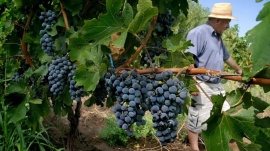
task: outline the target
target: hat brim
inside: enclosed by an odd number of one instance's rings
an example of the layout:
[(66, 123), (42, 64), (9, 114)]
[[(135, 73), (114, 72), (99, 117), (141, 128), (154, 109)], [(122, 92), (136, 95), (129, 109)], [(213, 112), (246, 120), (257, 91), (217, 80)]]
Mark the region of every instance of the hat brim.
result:
[(209, 17), (214, 18), (225, 19), (229, 19), (236, 20), (238, 19), (232, 16), (228, 16), (214, 15), (210, 14), (210, 15), (207, 16)]

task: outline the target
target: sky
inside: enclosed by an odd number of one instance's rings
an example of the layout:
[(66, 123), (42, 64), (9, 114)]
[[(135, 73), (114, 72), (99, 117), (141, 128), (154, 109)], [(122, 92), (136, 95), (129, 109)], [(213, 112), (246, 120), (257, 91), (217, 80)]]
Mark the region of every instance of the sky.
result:
[(260, 11), (261, 10), (262, 10), (264, 3), (268, 2), (270, 0), (263, 0), (262, 2), (258, 3), (256, 3), (256, 0), (198, 0), (199, 3), (204, 7), (208, 7), (210, 10), (211, 12), (214, 3), (218, 3), (222, 2), (231, 3), (232, 6), (233, 16), (238, 19), (236, 20), (232, 20), (230, 24), (231, 28), (232, 27), (236, 24), (240, 25), (239, 26), (239, 36), (241, 37), (245, 36), (245, 33), (249, 30), (251, 29), (259, 23), (259, 22), (256, 21), (256, 18)]

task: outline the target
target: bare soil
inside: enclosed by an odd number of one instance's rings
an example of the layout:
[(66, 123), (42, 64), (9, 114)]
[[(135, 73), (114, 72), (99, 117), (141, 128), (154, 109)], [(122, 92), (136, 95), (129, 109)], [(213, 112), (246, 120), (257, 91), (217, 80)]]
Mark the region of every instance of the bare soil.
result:
[[(144, 138), (137, 140), (131, 140), (127, 146), (110, 146), (104, 141), (99, 138), (99, 133), (102, 127), (106, 124), (105, 120), (108, 116), (113, 114), (112, 108), (101, 107), (94, 105), (90, 107), (85, 107), (87, 106), (82, 105), (81, 111), (81, 115), (78, 128), (78, 132), (77, 136), (74, 141), (73, 148), (74, 151), (189, 151), (190, 149), (188, 142), (181, 142), (180, 132), (177, 139), (174, 143), (171, 143), (164, 147), (161, 146), (157, 139), (149, 138)], [(56, 146), (65, 148), (67, 140), (69, 129), (69, 122), (66, 117), (59, 117), (52, 114), (45, 118), (44, 123), (46, 127), (52, 127), (48, 132), (51, 137), (53, 142)], [(201, 151), (205, 151), (203, 143), (200, 144)], [(181, 131), (187, 130), (183, 127)]]

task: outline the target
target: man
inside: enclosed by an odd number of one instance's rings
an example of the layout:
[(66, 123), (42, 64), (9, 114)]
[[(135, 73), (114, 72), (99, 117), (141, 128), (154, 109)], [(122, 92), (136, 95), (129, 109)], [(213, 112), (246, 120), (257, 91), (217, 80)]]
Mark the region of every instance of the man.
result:
[[(232, 68), (239, 74), (242, 74), (242, 70), (234, 60), (230, 56), (221, 38), (222, 33), (228, 28), (231, 19), (237, 19), (232, 16), (232, 8), (230, 3), (217, 3), (213, 6), (211, 14), (208, 17), (208, 22), (193, 29), (189, 33), (186, 40), (191, 40), (191, 42), (194, 46), (188, 48), (186, 51), (192, 53), (194, 57), (195, 63), (194, 67), (198, 68), (202, 67), (213, 70), (223, 71), (224, 67), (224, 62), (228, 64)], [(192, 150), (199, 150), (198, 143), (198, 136), (202, 131), (207, 129), (207, 125), (202, 123), (208, 119), (213, 105), (210, 99), (211, 95), (216, 95), (220, 94), (225, 95), (225, 92), (220, 81), (222, 80), (219, 78), (213, 78), (213, 77), (197, 75), (197, 76), (193, 78), (197, 81), (199, 92), (195, 92), (191, 93), (191, 97), (195, 102), (195, 107), (190, 107), (188, 112), (188, 119), (189, 117), (188, 126), (189, 131), (188, 134), (189, 140)], [(226, 100), (223, 105), (223, 111), (229, 110), (230, 106)]]

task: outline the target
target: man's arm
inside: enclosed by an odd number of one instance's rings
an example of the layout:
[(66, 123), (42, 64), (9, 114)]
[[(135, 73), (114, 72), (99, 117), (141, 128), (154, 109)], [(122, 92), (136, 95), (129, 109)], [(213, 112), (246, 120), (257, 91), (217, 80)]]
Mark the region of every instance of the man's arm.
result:
[(242, 74), (242, 70), (240, 66), (236, 63), (232, 57), (228, 57), (230, 58), (226, 60), (225, 63), (227, 64), (237, 72), (235, 73)]

